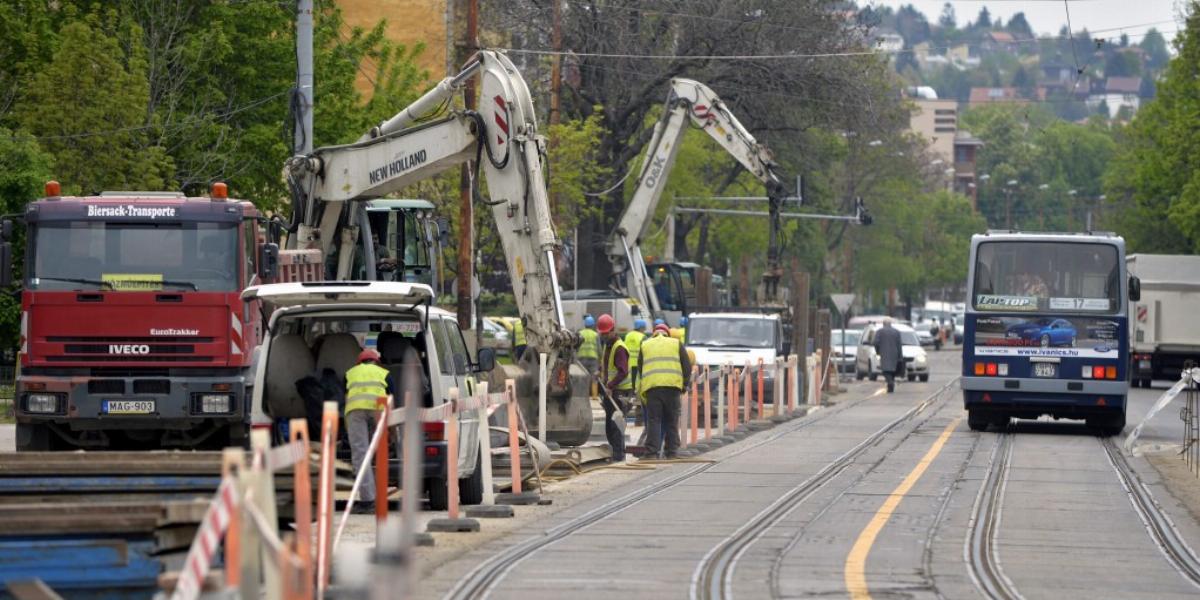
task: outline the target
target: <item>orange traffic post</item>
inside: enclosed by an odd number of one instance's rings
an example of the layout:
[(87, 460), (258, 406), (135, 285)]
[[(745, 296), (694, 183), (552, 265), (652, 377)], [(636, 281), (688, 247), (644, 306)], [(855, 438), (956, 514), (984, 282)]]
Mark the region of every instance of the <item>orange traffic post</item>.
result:
[(333, 500), (335, 480), (335, 458), (339, 419), (337, 402), (324, 402), (321, 433), (321, 448), (318, 497), (318, 553), (317, 562), (318, 576), (317, 580), (318, 596), (323, 596), (329, 584), (332, 547)]
[(729, 373), (729, 383), (727, 387), (730, 398), (729, 407), (729, 431), (736, 431), (738, 424), (739, 409), (738, 400), (738, 369), (732, 366)]
[(295, 552), (301, 562), (302, 567), (299, 575), (303, 584), (299, 589), (301, 598), (311, 598), (314, 577), (311, 546), (312, 496), (309, 462), (309, 437), (306, 419), (292, 419), (289, 424), (289, 443), (301, 443), (304, 456), (302, 460), (296, 462), (293, 466), (294, 492), (294, 512), (296, 533), (295, 542)]
[(458, 388), (451, 388), (449, 392), (450, 413), (446, 426), (447, 454), (446, 460), (447, 470), (446, 482), (448, 494), (448, 519), (455, 520), (459, 518), (459, 503), (458, 454), (459, 435), (458, 426), (459, 418), (458, 414), (459, 394)]
[(696, 444), (698, 435), (698, 422), (699, 418), (698, 411), (698, 382), (697, 382), (699, 371), (698, 366), (693, 365), (692, 368), (690, 403), (690, 429), (689, 444)]
[(764, 410), (764, 384), (763, 361), (760, 357), (757, 362), (757, 390), (758, 400), (757, 404), (758, 412), (758, 418), (763, 419), (765, 415)]
[(388, 515), (389, 447), (389, 429), (387, 425), (390, 414), (390, 396), (379, 396), (377, 400), (377, 420), (382, 428), (378, 445), (376, 448), (374, 470), (375, 490), (375, 513), (377, 524), (382, 524)]
[(751, 384), (751, 364), (748, 359), (742, 372), (743, 379), (742, 380), (743, 389), (741, 393), (744, 397), (743, 408), (743, 422), (748, 424), (751, 420), (751, 403), (753, 398)]
[[(227, 590), (237, 589), (240, 585), (240, 567), (241, 563), (240, 542), (240, 507), (236, 506), (230, 512), (224, 543), (225, 584)], [(245, 464), (243, 452), (240, 448), (226, 448), (223, 452), (221, 473), (222, 480), (231, 479), (235, 482), (235, 490), (238, 475), (237, 471), (241, 470)]]
[(707, 440), (711, 438), (711, 391), (709, 383), (709, 366), (705, 365), (703, 373), (703, 379), (705, 383), (703, 388), (704, 402), (704, 439)]
[(506, 381), (505, 390), (507, 406), (511, 471), (511, 494), (522, 494), (522, 483), (518, 420), (515, 389), (515, 381), (510, 379)]

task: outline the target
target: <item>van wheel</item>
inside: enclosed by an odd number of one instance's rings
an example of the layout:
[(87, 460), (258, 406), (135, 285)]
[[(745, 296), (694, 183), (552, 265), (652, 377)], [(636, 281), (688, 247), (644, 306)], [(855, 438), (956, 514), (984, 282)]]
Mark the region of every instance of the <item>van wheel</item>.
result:
[(448, 487), (445, 478), (430, 478), (425, 480), (425, 487), (429, 495), (430, 509), (434, 511), (443, 511), (448, 509), (449, 500)]
[[(481, 462), (477, 462), (476, 467), (472, 475), (466, 478), (460, 478), (459, 482), (460, 500), (462, 505), (477, 505), (482, 503), (483, 499), (483, 482)], [(484, 457), (480, 456), (479, 460), (482, 461)]]
[(855, 369), (855, 377), (856, 381), (861, 381), (865, 378), (865, 374), (857, 369), (857, 366)]
[(929, 380), (929, 375), (927, 374), (923, 374), (919, 376), (920, 381), (923, 382), (928, 382)]
[(908, 374), (907, 377), (908, 382), (912, 382), (916, 380), (916, 375), (914, 374)]
[(878, 377), (878, 373), (871, 372), (868, 376), (871, 382), (872, 381), (877, 381)]

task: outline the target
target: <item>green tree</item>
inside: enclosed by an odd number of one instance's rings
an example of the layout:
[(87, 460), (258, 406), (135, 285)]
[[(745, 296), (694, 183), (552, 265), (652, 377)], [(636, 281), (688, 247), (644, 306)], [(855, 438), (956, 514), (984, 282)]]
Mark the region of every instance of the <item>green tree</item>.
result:
[(1108, 171), (1105, 183), (1108, 194), (1117, 212), (1112, 221), (1129, 237), (1134, 250), (1147, 252), (1200, 252), (1200, 167), (1194, 158), (1200, 155), (1200, 121), (1195, 116), (1200, 113), (1200, 11), (1193, 2), (1184, 28), (1175, 40), (1177, 56), (1170, 61), (1158, 85), (1156, 98), (1143, 106), (1122, 136), (1119, 154)]
[(1139, 45), (1147, 54), (1147, 67), (1156, 70), (1166, 65), (1170, 59), (1170, 55), (1166, 40), (1156, 28), (1151, 28), (1147, 32)]
[(104, 33), (99, 15), (90, 15), (85, 19), (68, 24), (61, 30), (59, 46), (49, 64), (34, 76), (18, 102), (16, 113), (23, 128), (37, 136), (54, 158), (55, 174), (63, 180), (64, 191), (92, 193), (105, 189), (164, 189), (171, 177), (173, 165), (164, 148), (153, 143), (149, 126), (145, 122), (148, 99), (144, 48), (135, 43), (124, 52), (115, 38)]
[[(0, 128), (0, 210), (5, 214), (21, 213), (30, 199), (40, 196), (43, 184), (51, 177), (52, 158), (44, 152), (30, 135)], [(18, 344), (20, 304), (19, 297), (4, 292), (0, 297), (0, 348), (14, 348)], [(23, 254), (23, 236), (21, 228), (17, 228), (13, 246), (14, 279), (20, 279)]]

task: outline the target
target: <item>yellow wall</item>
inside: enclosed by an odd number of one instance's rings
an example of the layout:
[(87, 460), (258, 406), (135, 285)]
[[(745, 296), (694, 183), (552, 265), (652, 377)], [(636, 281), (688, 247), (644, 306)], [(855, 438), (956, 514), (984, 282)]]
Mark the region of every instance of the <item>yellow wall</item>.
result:
[[(386, 32), (389, 39), (410, 47), (422, 41), (426, 46), (418, 61), (421, 67), (427, 71), (431, 80), (436, 81), (446, 76), (446, 0), (336, 0), (348, 25), (352, 27), (372, 28), (381, 20), (387, 20)], [(358, 85), (360, 90), (369, 92), (369, 84), (360, 73)]]

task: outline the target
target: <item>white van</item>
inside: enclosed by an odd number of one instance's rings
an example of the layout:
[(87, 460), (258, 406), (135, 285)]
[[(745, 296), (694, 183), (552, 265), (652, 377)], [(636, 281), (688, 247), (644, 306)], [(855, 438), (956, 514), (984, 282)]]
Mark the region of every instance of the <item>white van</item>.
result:
[[(414, 283), (341, 281), (267, 284), (246, 289), (241, 296), (245, 302), (259, 301), (268, 327), (255, 359), (251, 414), (254, 427), (272, 427), (290, 418), (308, 418), (311, 437), (319, 436), (321, 401), (344, 396), (344, 376), (370, 338), (374, 340), (383, 367), (392, 371), (396, 385), (419, 396), (423, 407), (431, 407), (448, 401), (450, 388), (458, 388), (463, 395), (473, 392), (476, 375), (494, 368), (494, 350), (482, 348), (473, 363), (453, 314), (430, 306), (434, 293), (428, 285)], [(483, 495), (477, 420), (473, 414), (462, 414), (460, 424), (458, 467), (461, 499), (464, 504), (480, 503)], [(447, 506), (445, 422), (425, 423), (424, 478), (432, 510), (442, 510)], [(403, 379), (400, 364), (407, 357), (409, 362), (418, 357), (421, 367), (421, 382)]]

